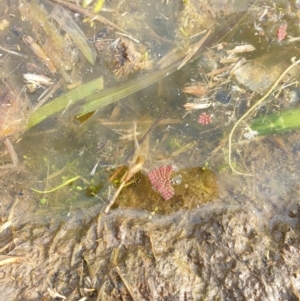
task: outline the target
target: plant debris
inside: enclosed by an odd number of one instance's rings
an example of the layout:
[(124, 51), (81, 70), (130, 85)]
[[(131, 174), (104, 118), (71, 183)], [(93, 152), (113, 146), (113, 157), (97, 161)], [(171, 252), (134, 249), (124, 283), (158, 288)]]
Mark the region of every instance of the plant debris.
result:
[(294, 1), (210, 1), (206, 0), (158, 1), (154, 5), (141, 1), (98, 1), (94, 3), (82, 2), (19, 0), (18, 5), (0, 0), (2, 7), (0, 29), (1, 44), (0, 133), (3, 143), (0, 149), (1, 193), (0, 213), (1, 293), (8, 300), (39, 300), (46, 299), (87, 300), (131, 300), (224, 299), (297, 299), (300, 295), (297, 275), (299, 259), (299, 184), (300, 146), (298, 117), (300, 101), (299, 75), (299, 5)]

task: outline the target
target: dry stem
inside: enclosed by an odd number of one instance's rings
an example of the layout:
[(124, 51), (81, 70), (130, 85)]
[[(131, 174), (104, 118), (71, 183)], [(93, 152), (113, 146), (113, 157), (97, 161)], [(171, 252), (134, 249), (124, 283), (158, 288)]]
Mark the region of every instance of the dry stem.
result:
[(110, 21), (106, 18), (98, 14), (95, 14), (75, 4), (62, 0), (50, 0), (64, 6), (70, 9), (71, 10), (75, 11), (102, 23), (106, 25), (108, 25), (128, 35), (133, 36), (128, 32), (124, 30), (124, 29)]
[(192, 57), (203, 44), (211, 33), (211, 29), (209, 29), (205, 35), (195, 44), (192, 47), (179, 66), (178, 66), (177, 70), (181, 69)]

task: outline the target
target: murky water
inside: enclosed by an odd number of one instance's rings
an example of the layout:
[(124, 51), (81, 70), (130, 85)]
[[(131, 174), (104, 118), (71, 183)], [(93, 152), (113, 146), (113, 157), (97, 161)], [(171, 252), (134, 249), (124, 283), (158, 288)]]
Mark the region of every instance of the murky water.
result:
[[(72, 300), (120, 300), (125, 297), (131, 300), (197, 300), (202, 296), (210, 300), (226, 296), (242, 300), (254, 300), (249, 281), (262, 273), (261, 285), (268, 278), (265, 263), (281, 289), (281, 299), (294, 300), (300, 295), (295, 278), (285, 283), (284, 278), (297, 273), (293, 252), (281, 246), (290, 244), (298, 251), (299, 187), (299, 132), (295, 130), (276, 135), (258, 136), (246, 139), (253, 118), (298, 107), (300, 95), (296, 68), (280, 81), (278, 87), (234, 133), (229, 163), (229, 134), (237, 120), (266, 93), (272, 84), (291, 63), (291, 59), (298, 56), (299, 14), (296, 1), (277, 1), (266, 4), (260, 1), (215, 1), (110, 2), (105, 4), (104, 16), (131, 34), (133, 38), (117, 33), (109, 26), (85, 20), (72, 10), (70, 15), (80, 27), (97, 53), (96, 64), (91, 66), (65, 31), (54, 26), (65, 44), (64, 69), (70, 58), (71, 69), (58, 70), (52, 73), (47, 62), (40, 60), (23, 38), (32, 36), (37, 45), (48, 45), (39, 28), (41, 21), (28, 20), (37, 12), (50, 13), (54, 2), (28, 2), (2, 3), (7, 8), (1, 15), (10, 24), (0, 32), (0, 45), (4, 47), (2, 59), (2, 99), (10, 103), (11, 110), (2, 111), (9, 125), (0, 129), (4, 136), (9, 135), (20, 162), (16, 167), (4, 169), (1, 178), (3, 184), (1, 256), (11, 256), (13, 263), (5, 264), (1, 281), (6, 295), (16, 300), (51, 300), (61, 294)], [(85, 83), (103, 75), (104, 88), (117, 87), (127, 82), (139, 83), (142, 78), (159, 70), (157, 63), (161, 58), (167, 58), (167, 64), (173, 64), (171, 50), (177, 48), (176, 58), (184, 56), (200, 38), (197, 34), (212, 26), (212, 32), (197, 59), (145, 88), (99, 110), (91, 118), (75, 118), (82, 106), (89, 101), (88, 97), (59, 111), (29, 130), (25, 125), (47, 86), (38, 86), (30, 93), (31, 86), (25, 83), (22, 74), (33, 73), (47, 76), (55, 83), (62, 82), (47, 102), (68, 91), (66, 86), (78, 82)], [(256, 300), (275, 299), (277, 289), (267, 293), (258, 284)], [(251, 61), (244, 72), (232, 70), (243, 60)], [(256, 50), (235, 52), (236, 48), (251, 44)], [(31, 272), (46, 281), (32, 281), (25, 276)], [(151, 179), (151, 170), (162, 181), (167, 188)], [(3, 165), (11, 163), (9, 155), (3, 151)], [(115, 201), (108, 214), (103, 212), (115, 195)], [(288, 31), (281, 40), (278, 35), (279, 29)], [(52, 26), (54, 21), (49, 17), (43, 26)], [(186, 92), (190, 87), (198, 91), (196, 95)], [(186, 110), (186, 106), (198, 106), (202, 109)], [(236, 277), (242, 277), (246, 284), (235, 282)], [(217, 281), (224, 285), (224, 292), (219, 291)], [(13, 100), (17, 94), (22, 110)], [(20, 58), (9, 50), (27, 56)], [(39, 264), (28, 263), (29, 256)], [(117, 196), (117, 191), (124, 181), (124, 187)], [(135, 139), (144, 141), (136, 146)], [(246, 269), (250, 273), (239, 276)], [(205, 292), (205, 283), (211, 287)], [(93, 96), (103, 92), (95, 90)], [(71, 60), (72, 52), (77, 59)]]

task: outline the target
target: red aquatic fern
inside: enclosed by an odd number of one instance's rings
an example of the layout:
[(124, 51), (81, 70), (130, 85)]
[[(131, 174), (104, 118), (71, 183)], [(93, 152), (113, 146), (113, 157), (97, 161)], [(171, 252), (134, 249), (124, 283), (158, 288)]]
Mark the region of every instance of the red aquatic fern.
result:
[(279, 42), (283, 40), (284, 40), (287, 35), (287, 25), (283, 25), (279, 26), (279, 27), (277, 31), (277, 38)]
[(199, 116), (198, 120), (198, 124), (199, 123), (203, 125), (206, 125), (211, 123), (212, 121), (212, 116), (205, 113), (203, 113)]
[(148, 177), (152, 185), (162, 196), (165, 200), (169, 200), (174, 194), (174, 190), (172, 186), (171, 185), (171, 176), (173, 169), (172, 165), (164, 165), (160, 167), (155, 169), (154, 169), (148, 173)]

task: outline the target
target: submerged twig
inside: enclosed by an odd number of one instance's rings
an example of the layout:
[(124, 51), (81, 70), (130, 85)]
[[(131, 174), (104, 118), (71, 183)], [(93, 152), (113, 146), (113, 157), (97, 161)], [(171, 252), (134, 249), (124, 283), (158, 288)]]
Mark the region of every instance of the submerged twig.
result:
[(51, 13), (51, 17), (60, 25), (61, 29), (62, 29), (67, 32), (74, 42), (78, 47), (88, 61), (93, 65), (95, 64), (96, 58), (96, 52), (94, 48), (88, 40), (84, 33), (70, 15), (63, 7), (56, 5)]
[(6, 138), (4, 142), (6, 148), (13, 164), (15, 166), (17, 166), (18, 162), (18, 157), (16, 152), (13, 146), (8, 138)]
[[(141, 296), (137, 296), (137, 299), (136, 297), (134, 293), (134, 292), (133, 288), (132, 288), (127, 280), (121, 272), (120, 268), (118, 267), (116, 267), (115, 270), (119, 276), (122, 280), (133, 301), (141, 300), (140, 299)], [(137, 291), (138, 293), (138, 290)]]
[(108, 213), (111, 207), (114, 203), (120, 193), (124, 187), (135, 174), (141, 170), (145, 161), (145, 157), (143, 156), (138, 156), (137, 160), (133, 162), (132, 166), (129, 169), (125, 175), (125, 176), (117, 190), (110, 200), (105, 209), (105, 213)]
[(8, 264), (19, 263), (25, 260), (26, 258), (27, 257), (15, 256), (11, 256), (1, 255), (0, 258), (0, 266)]
[(93, 168), (91, 172), (90, 171), (90, 175), (92, 178), (95, 174), (100, 161), (100, 158), (99, 158)]
[(27, 74), (23, 74), (24, 79), (26, 83), (30, 84), (34, 84), (39, 87), (45, 86), (49, 86), (53, 84), (53, 83), (50, 78), (47, 77), (43, 75), (41, 75), (30, 73), (25, 73)]
[(95, 14), (73, 3), (62, 0), (50, 0), (52, 1), (65, 6), (66, 7), (72, 10), (82, 14), (93, 19), (94, 20), (98, 21), (106, 25), (108, 25), (122, 32), (131, 36), (133, 36), (128, 32), (124, 30), (124, 29), (110, 21), (106, 18), (98, 14)]
[[(111, 127), (120, 126), (125, 127), (132, 123), (132, 121), (112, 121), (109, 119), (104, 118), (100, 118), (96, 120), (102, 125), (107, 127)], [(183, 121), (179, 120), (181, 119), (177, 119), (173, 118), (175, 119), (162, 120), (161, 119), (160, 124), (167, 125), (179, 124)], [(143, 120), (139, 121), (139, 125), (145, 125), (152, 124), (153, 122), (153, 120), (149, 120), (151, 119), (147, 120)]]
[(61, 78), (60, 80), (51, 87), (46, 90), (45, 91), (39, 98), (39, 102), (34, 106), (32, 110), (35, 111), (46, 103), (49, 98), (58, 90), (63, 83), (63, 79)]
[(1, 224), (0, 229), (0, 234), (3, 232), (8, 228), (12, 226), (13, 222), (12, 220), (9, 220)]
[(55, 290), (53, 290), (48, 287), (47, 289), (49, 293), (50, 296), (55, 299), (57, 298), (64, 299), (64, 300), (67, 299), (66, 297), (60, 294)]
[[(141, 155), (140, 147), (142, 143), (143, 143), (150, 133), (154, 128), (166, 114), (169, 110), (167, 108), (155, 121), (139, 141), (137, 140), (136, 133), (136, 123), (134, 123), (133, 134), (135, 145), (134, 149), (130, 152), (126, 158), (125, 157), (124, 163), (128, 162), (133, 155), (133, 157), (132, 162), (120, 185), (115, 193), (110, 200), (106, 208), (105, 209), (105, 213), (108, 213), (111, 207), (114, 203), (116, 199), (124, 187), (126, 183), (128, 183), (133, 176), (142, 169), (143, 166), (146, 159), (143, 155)], [(114, 173), (114, 176), (110, 178), (115, 177), (117, 173)]]
[[(137, 147), (140, 147), (141, 145), (145, 140), (154, 128), (162, 119), (166, 114), (168, 110), (167, 108), (155, 121), (150, 127), (147, 131), (137, 143), (136, 142), (136, 136), (135, 139), (135, 146), (122, 162), (122, 165), (128, 163), (128, 162), (132, 156), (136, 153), (137, 149)], [(117, 176), (120, 171), (121, 168), (119, 168), (110, 176), (109, 181), (110, 182)]]
[(32, 37), (27, 35), (23, 35), (22, 38), (25, 43), (33, 52), (47, 67), (51, 73), (55, 73), (57, 70), (57, 69), (54, 63), (50, 60), (48, 56), (39, 44), (35, 42), (35, 41)]
[(154, 128), (166, 115), (168, 111), (168, 109), (166, 109), (154, 122), (142, 137), (138, 142), (139, 143), (135, 144), (135, 148), (131, 151), (125, 159), (124, 162), (125, 163), (136, 153), (137, 149), (145, 140)]
[(136, 135), (136, 123), (134, 123), (133, 133), (135, 144), (134, 158), (133, 159), (131, 164), (130, 165), (128, 170), (122, 180), (120, 185), (117, 190), (112, 197), (109, 202), (105, 209), (105, 213), (108, 213), (111, 207), (124, 187), (131, 179), (135, 174), (141, 170), (145, 161), (146, 160), (144, 156), (140, 154), (140, 145), (137, 140)]
[(1, 46), (0, 45), (0, 50), (4, 51), (11, 54), (22, 57), (27, 58), (27, 56), (17, 52), (13, 51), (12, 51)]
[(239, 172), (233, 167), (231, 158), (232, 148), (232, 137), (237, 126), (247, 117), (274, 91), (275, 88), (278, 84), (288, 72), (300, 63), (300, 60), (298, 60), (295, 62), (286, 69), (279, 77), (271, 87), (267, 93), (261, 98), (236, 122), (231, 131), (229, 135), (228, 150), (228, 155), (229, 165), (232, 171), (237, 174), (247, 176), (252, 176), (252, 174), (248, 174), (240, 172)]
[(209, 29), (205, 35), (194, 45), (193, 46), (185, 57), (182, 62), (178, 67), (177, 70), (181, 69), (193, 56), (199, 49), (203, 44), (211, 33), (211, 29)]

